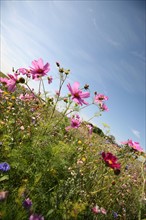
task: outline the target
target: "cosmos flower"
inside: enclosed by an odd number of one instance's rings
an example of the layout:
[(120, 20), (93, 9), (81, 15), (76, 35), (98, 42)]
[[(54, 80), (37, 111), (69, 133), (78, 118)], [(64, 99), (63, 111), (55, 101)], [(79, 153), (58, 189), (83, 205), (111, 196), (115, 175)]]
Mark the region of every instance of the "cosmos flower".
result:
[(66, 130), (67, 131), (72, 128), (76, 128), (75, 129), (79, 128), (79, 127), (81, 124), (81, 120), (79, 116), (80, 115), (75, 114), (77, 115), (73, 115), (71, 119), (71, 125), (65, 128)]
[(29, 70), (25, 68), (20, 68), (18, 69), (19, 73), (23, 73), (21, 74), (25, 75), (30, 78), (31, 77), (30, 70)]
[(99, 104), (99, 108), (103, 111), (108, 111), (109, 110), (107, 106), (103, 103), (101, 104)]
[(107, 211), (102, 207), (101, 206), (100, 210), (102, 214), (106, 215), (107, 213)]
[(131, 140), (127, 140), (129, 141), (122, 142), (122, 144), (127, 145), (132, 148), (132, 149), (136, 151), (143, 152), (143, 150), (138, 142), (135, 142)]
[(24, 94), (20, 94), (19, 99), (24, 100), (22, 101), (26, 101), (34, 99), (35, 97), (33, 93), (31, 94), (28, 93)]
[(100, 206), (95, 205), (92, 209), (92, 212), (96, 214), (101, 213), (101, 211), (99, 207)]
[(95, 95), (94, 99), (94, 103), (101, 104), (104, 102), (102, 101), (108, 100), (108, 97), (102, 94), (99, 94)]
[(48, 63), (47, 62), (44, 66), (43, 60), (40, 58), (37, 62), (37, 60), (32, 61), (32, 66), (34, 67), (30, 67), (30, 73), (32, 74), (32, 78), (35, 79), (39, 79), (39, 78), (44, 76), (48, 74), (45, 74), (50, 71), (50, 64)]
[(88, 129), (89, 134), (91, 135), (93, 131), (93, 125), (91, 124), (87, 124), (86, 126)]
[(120, 163), (117, 163), (117, 159), (113, 154), (108, 152), (109, 153), (102, 152), (102, 158), (106, 164), (108, 166), (112, 168), (112, 169), (116, 169), (120, 170), (121, 166)]
[(102, 206), (100, 209), (98, 205), (96, 205), (92, 208), (92, 212), (96, 214), (100, 213), (106, 215), (107, 213), (107, 212)]
[(52, 76), (50, 76), (46, 79), (48, 79), (48, 84), (51, 84), (53, 79)]
[(79, 89), (79, 85), (81, 85), (77, 82), (75, 82), (71, 88), (70, 82), (67, 86), (71, 94), (72, 98), (73, 101), (82, 106), (83, 104), (87, 105), (88, 103), (83, 99), (86, 98), (90, 97), (90, 93), (88, 92), (81, 92), (83, 91)]
[(20, 75), (15, 73), (14, 75), (10, 74), (8, 74), (8, 77), (10, 78), (0, 78), (0, 82), (2, 83), (7, 87), (8, 91), (13, 92), (14, 92), (16, 88), (16, 84), (18, 81), (18, 75)]

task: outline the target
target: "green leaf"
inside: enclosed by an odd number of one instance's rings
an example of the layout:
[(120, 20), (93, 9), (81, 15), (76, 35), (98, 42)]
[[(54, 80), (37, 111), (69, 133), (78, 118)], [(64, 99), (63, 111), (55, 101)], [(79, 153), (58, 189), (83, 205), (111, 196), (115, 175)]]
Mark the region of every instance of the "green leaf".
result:
[(8, 180), (9, 178), (9, 176), (7, 175), (5, 176), (4, 176), (0, 178), (0, 182), (5, 181), (3, 180)]
[(54, 211), (54, 209), (52, 209), (48, 211), (47, 216), (51, 215)]

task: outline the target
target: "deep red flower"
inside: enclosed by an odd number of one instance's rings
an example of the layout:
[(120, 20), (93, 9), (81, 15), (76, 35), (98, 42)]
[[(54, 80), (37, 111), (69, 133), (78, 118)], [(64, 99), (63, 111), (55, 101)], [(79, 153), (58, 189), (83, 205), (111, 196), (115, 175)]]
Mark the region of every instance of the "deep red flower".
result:
[(112, 169), (116, 169), (120, 170), (121, 166), (120, 163), (117, 163), (117, 157), (115, 157), (112, 153), (108, 152), (109, 153), (102, 152), (102, 158), (105, 162), (107, 166), (111, 167)]

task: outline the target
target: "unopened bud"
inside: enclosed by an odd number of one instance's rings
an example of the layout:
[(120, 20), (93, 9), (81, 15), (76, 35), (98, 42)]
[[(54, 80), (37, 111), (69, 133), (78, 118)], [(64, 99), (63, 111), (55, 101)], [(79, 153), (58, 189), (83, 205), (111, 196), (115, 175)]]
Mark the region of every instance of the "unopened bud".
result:
[(64, 72), (64, 69), (63, 68), (59, 68), (59, 72), (62, 73)]
[(119, 169), (115, 169), (114, 172), (115, 175), (119, 175), (121, 171)]
[(18, 81), (18, 82), (23, 84), (24, 82), (25, 84), (25, 79), (22, 77), (20, 77)]
[(56, 62), (57, 67), (61, 67), (60, 66), (59, 62)]
[(69, 68), (68, 70), (65, 70), (64, 72), (67, 76), (70, 72)]
[(86, 91), (89, 87), (89, 85), (87, 84), (86, 85), (85, 83), (84, 88)]
[(66, 98), (64, 98), (64, 102), (68, 103), (68, 99)]

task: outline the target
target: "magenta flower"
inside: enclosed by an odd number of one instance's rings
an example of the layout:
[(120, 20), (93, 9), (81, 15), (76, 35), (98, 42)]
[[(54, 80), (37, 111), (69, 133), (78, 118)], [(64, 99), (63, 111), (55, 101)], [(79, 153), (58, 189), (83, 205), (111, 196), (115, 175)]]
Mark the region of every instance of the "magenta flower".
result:
[(25, 68), (20, 68), (18, 69), (19, 73), (23, 73), (21, 74), (25, 75), (30, 78), (31, 77), (30, 70), (29, 70)]
[(88, 129), (89, 134), (91, 135), (93, 131), (93, 125), (91, 124), (87, 124), (86, 126)]
[(40, 58), (37, 62), (37, 60), (32, 61), (32, 66), (34, 67), (30, 67), (30, 73), (32, 74), (32, 78), (35, 79), (37, 79), (46, 75), (47, 75), (46, 73), (50, 71), (50, 64), (48, 63), (47, 62), (44, 66), (43, 60)]
[(79, 116), (80, 115), (74, 115), (71, 119), (71, 125), (65, 128), (66, 130), (67, 131), (72, 128), (78, 129), (81, 124), (81, 120)]
[(97, 94), (94, 99), (94, 103), (101, 104), (104, 102), (102, 101), (108, 100), (108, 97), (102, 94)]
[(23, 203), (24, 208), (29, 209), (30, 209), (32, 205), (32, 201), (28, 198), (24, 200)]
[(85, 101), (84, 102), (84, 98), (86, 98), (90, 97), (90, 93), (88, 92), (81, 92), (83, 91), (79, 89), (79, 83), (77, 82), (75, 82), (71, 88), (70, 82), (67, 86), (72, 96), (72, 100), (78, 104), (81, 105), (85, 104), (85, 105), (89, 104)]
[(121, 166), (120, 163), (117, 163), (117, 159), (113, 154), (108, 152), (109, 153), (102, 152), (102, 159), (103, 159), (107, 166), (111, 167), (111, 168), (116, 170), (120, 170)]
[(46, 79), (48, 79), (48, 84), (51, 84), (53, 79), (52, 76), (50, 76)]
[(135, 142), (131, 140), (127, 140), (129, 141), (122, 142), (122, 144), (127, 145), (132, 148), (132, 149), (136, 151), (143, 152), (143, 150), (138, 142)]
[(102, 111), (108, 111), (109, 110), (107, 106), (103, 103), (101, 103), (100, 102), (99, 107), (101, 110)]
[(13, 92), (14, 92), (16, 88), (16, 84), (18, 81), (18, 75), (20, 75), (15, 73), (14, 75), (10, 74), (8, 74), (8, 77), (10, 78), (0, 78), (0, 82), (2, 83), (7, 87), (8, 91)]
[(31, 94), (26, 93), (25, 95), (21, 94), (20, 93), (19, 99), (24, 100), (22, 101), (26, 101), (34, 99), (35, 97), (33, 93)]

